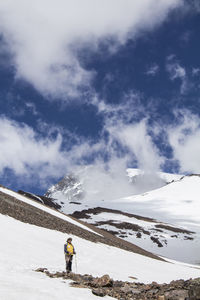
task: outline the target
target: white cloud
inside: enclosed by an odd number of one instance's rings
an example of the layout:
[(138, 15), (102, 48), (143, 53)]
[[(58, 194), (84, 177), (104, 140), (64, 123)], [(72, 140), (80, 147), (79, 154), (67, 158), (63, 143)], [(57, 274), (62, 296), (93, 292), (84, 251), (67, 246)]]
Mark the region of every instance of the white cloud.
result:
[(169, 74), (171, 80), (173, 81), (177, 79), (178, 79), (181, 81), (180, 92), (181, 94), (185, 94), (188, 90), (190, 88), (190, 84), (188, 79), (186, 69), (182, 66), (180, 64), (176, 59), (174, 55), (172, 55), (168, 57), (167, 60), (166, 68)]
[(198, 116), (193, 114), (188, 111), (181, 111), (179, 115), (178, 114), (179, 124), (176, 126), (170, 127), (168, 130), (168, 134), (169, 142), (173, 150), (173, 154), (174, 158), (179, 162), (180, 166), (180, 171), (190, 173), (200, 173), (200, 121)]
[[(160, 23), (167, 17), (169, 11), (182, 4), (182, 0), (117, 0), (75, 0), (71, 1), (67, 0), (36, 0), (32, 1), (22, 0), (2, 0), (0, 3), (0, 31), (7, 43), (9, 51), (12, 55), (16, 71), (16, 78), (24, 79), (31, 83), (34, 87), (46, 96), (66, 98), (68, 96), (73, 96), (77, 95), (77, 90), (80, 85), (88, 85), (94, 73), (85, 70), (81, 64), (78, 57), (77, 51), (86, 45), (90, 48), (97, 49), (99, 41), (113, 37), (115, 51), (117, 45), (123, 44), (127, 38), (134, 38), (142, 30), (151, 30)], [(113, 46), (108, 42), (108, 48)]]
[(37, 116), (35, 115), (39, 115), (39, 113), (36, 108), (36, 105), (32, 102), (26, 102), (25, 105), (28, 111), (30, 111), (33, 115)]
[(200, 72), (200, 68), (193, 68), (192, 71), (192, 75), (194, 76), (198, 76)]
[(148, 69), (145, 74), (147, 75), (154, 76), (159, 72), (159, 66), (156, 64), (152, 64)]
[[(117, 184), (114, 195), (120, 195), (120, 181), (128, 195), (137, 191), (127, 182), (126, 173), (126, 169), (129, 163), (135, 162), (142, 170), (149, 174), (152, 179), (156, 171), (159, 171), (163, 160), (160, 156), (158, 150), (150, 136), (146, 120), (136, 121), (134, 117), (138, 117), (138, 112), (143, 115), (143, 111), (138, 103), (139, 99), (139, 95), (131, 93), (131, 100), (135, 100), (134, 111), (131, 110), (129, 101), (126, 105), (108, 105), (101, 101), (98, 102), (99, 113), (104, 113), (104, 126), (98, 141), (87, 140), (82, 137), (77, 137), (61, 128), (54, 128), (42, 122), (38, 124), (40, 135), (27, 125), (19, 123), (3, 117), (0, 118), (0, 125), (1, 129), (0, 138), (0, 173), (3, 175), (6, 168), (12, 169), (19, 181), (20, 177), (29, 184), (32, 179), (36, 182), (43, 185), (47, 184), (50, 179), (56, 180), (68, 173), (73, 172), (81, 172), (84, 177), (84, 182), (87, 187), (97, 181), (93, 188), (101, 191), (101, 187), (109, 185), (107, 191), (103, 190), (102, 194), (98, 194), (98, 197), (111, 197), (112, 188)], [(82, 167), (89, 165), (84, 174)], [(140, 189), (145, 186), (144, 182), (141, 183)]]
[(20, 124), (11, 120), (1, 117), (0, 120), (0, 126), (1, 130), (0, 135), (0, 172), (3, 173), (4, 169), (8, 168), (14, 171), (18, 175), (23, 175), (25, 174), (30, 176), (35, 175), (39, 178), (44, 178), (52, 175), (56, 177), (61, 175), (65, 160), (65, 155), (60, 150), (62, 139), (59, 134), (54, 140), (49, 137), (43, 138), (38, 136), (30, 127), (24, 124)]
[[(83, 185), (84, 191), (86, 191), (86, 197), (88, 200), (97, 201), (105, 199), (109, 200), (127, 196), (147, 191), (147, 190), (160, 187), (164, 185), (164, 182), (159, 178), (157, 173), (160, 169), (163, 159), (147, 131), (147, 124), (146, 120), (143, 120), (134, 124), (125, 124), (121, 109), (121, 120), (118, 113), (120, 111), (115, 111), (114, 116), (110, 115), (110, 111), (107, 107), (107, 112), (109, 116), (105, 124), (104, 131), (106, 134), (106, 140), (99, 142), (98, 149), (101, 153), (101, 155), (97, 155), (95, 161), (90, 165), (74, 168), (73, 170), (79, 177)], [(128, 181), (126, 170), (129, 163), (134, 161), (141, 170), (141, 174), (135, 180), (134, 185)], [(107, 154), (107, 160), (105, 161), (102, 157)], [(116, 114), (118, 117), (118, 123), (115, 122)], [(113, 127), (113, 119), (115, 125)]]
[[(2, 116), (0, 118), (0, 173), (3, 177), (6, 169), (11, 170), (16, 176), (16, 180), (21, 181), (28, 184), (36, 182), (45, 187), (49, 180), (53, 178), (56, 180), (80, 165), (85, 162), (85, 158), (95, 154), (103, 150), (105, 146), (104, 141), (100, 141), (96, 144), (73, 135), (73, 146), (71, 143), (71, 133), (64, 130), (63, 131), (59, 128), (53, 128), (47, 124), (40, 123), (39, 125), (42, 129), (43, 134), (39, 134), (26, 124), (17, 122)], [(63, 147), (64, 139), (69, 141), (69, 145), (64, 150)]]
[(152, 139), (148, 133), (147, 128), (146, 120), (143, 120), (137, 123), (133, 124), (120, 124), (114, 127), (108, 127), (107, 129), (111, 137), (117, 139), (123, 146), (128, 147), (129, 150), (135, 157), (139, 168), (148, 173), (154, 173), (155, 171), (159, 171), (163, 160), (160, 155), (158, 150), (152, 140)]

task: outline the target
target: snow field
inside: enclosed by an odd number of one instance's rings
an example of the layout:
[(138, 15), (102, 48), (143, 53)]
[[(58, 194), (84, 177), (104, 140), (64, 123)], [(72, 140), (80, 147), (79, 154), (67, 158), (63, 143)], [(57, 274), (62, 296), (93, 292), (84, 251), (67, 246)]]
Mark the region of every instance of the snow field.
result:
[[(182, 233), (177, 233), (170, 231), (162, 229), (162, 233), (157, 232), (154, 226), (160, 224), (167, 225), (169, 226), (171, 224), (160, 223), (152, 222), (154, 221), (149, 222), (120, 214), (114, 213), (103, 212), (96, 215), (90, 215), (92, 219), (82, 219), (83, 221), (94, 224), (95, 222), (112, 220), (117, 224), (124, 222), (135, 224), (140, 226), (144, 229), (158, 237), (159, 241), (162, 243), (163, 247), (159, 248), (156, 243), (153, 243), (151, 239), (152, 234), (150, 235), (141, 234), (141, 238), (136, 238), (136, 233), (131, 230), (123, 228), (121, 231), (126, 232), (126, 237), (122, 238), (126, 240), (155, 254), (167, 257), (173, 259), (177, 260), (191, 263), (200, 264), (200, 256), (199, 252), (200, 246), (200, 236), (196, 235), (192, 235), (193, 240), (189, 240), (184, 237), (189, 235)], [(117, 229), (116, 227), (109, 224), (104, 224), (97, 227), (103, 229), (116, 231), (120, 229)], [(184, 249), (184, 251), (180, 251), (180, 249)], [(171, 237), (175, 235), (176, 237)], [(120, 230), (119, 233), (120, 236)]]
[[(3, 300), (36, 300), (59, 300), (65, 298), (72, 300), (97, 299), (88, 289), (76, 289), (69, 286), (69, 281), (66, 281), (58, 279), (52, 279), (41, 273), (34, 272), (35, 269), (39, 267), (47, 267), (50, 271), (65, 270), (65, 264), (63, 250), (63, 245), (66, 239), (66, 235), (56, 231), (49, 230), (21, 222), (7, 216), (0, 215), (0, 235), (1, 239), (0, 250), (0, 299)], [(104, 299), (111, 299), (109, 296)]]
[(118, 199), (111, 201), (107, 201), (104, 206), (109, 208), (113, 207), (117, 209), (131, 213), (154, 218), (158, 219), (171, 224), (184, 227), (189, 230), (200, 231), (200, 216), (199, 212), (200, 208), (200, 176), (192, 176), (190, 177), (184, 177), (182, 180), (171, 183), (161, 188), (154, 190), (141, 194), (123, 198)]
[[(62, 233), (28, 224), (18, 221), (8, 216), (0, 215), (0, 233), (1, 239), (0, 250), (1, 254), (0, 259), (0, 300), (16, 300), (35, 299), (40, 300), (49, 299), (59, 300), (65, 296), (70, 300), (79, 299), (97, 299), (91, 293), (91, 291), (69, 287), (69, 282), (59, 279), (52, 279), (43, 274), (34, 272), (37, 267), (45, 267), (52, 271), (64, 271), (65, 265), (63, 250), (63, 246), (68, 236)], [(200, 268), (195, 268), (177, 263), (173, 264), (159, 261), (103, 244), (96, 244), (74, 236), (72, 235), (74, 245), (77, 252), (77, 257), (78, 273), (85, 274), (91, 274), (94, 276), (101, 276), (108, 273), (112, 278), (122, 280), (131, 280), (128, 276), (134, 276), (141, 282), (149, 282), (156, 281), (160, 283), (182, 278), (187, 279), (193, 277), (200, 277)], [(75, 272), (75, 260), (73, 263), (73, 269)]]

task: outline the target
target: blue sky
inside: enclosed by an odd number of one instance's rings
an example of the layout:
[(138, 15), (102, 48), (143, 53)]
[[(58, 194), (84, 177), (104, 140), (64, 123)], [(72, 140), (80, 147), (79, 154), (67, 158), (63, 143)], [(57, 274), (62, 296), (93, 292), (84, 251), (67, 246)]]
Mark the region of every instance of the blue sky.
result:
[(30, 1), (28, 6), (25, 0), (7, 1), (0, 3), (0, 149), (0, 183), (11, 188), (28, 190), (37, 193), (44, 193), (51, 184), (55, 183), (66, 174), (79, 171), (84, 166), (90, 166), (92, 176), (101, 177), (102, 172), (111, 176), (116, 172), (123, 175), (126, 167), (138, 167), (147, 172), (162, 171), (184, 173), (200, 173), (200, 167), (200, 61), (199, 57), (200, 49), (199, 31), (200, 27), (200, 7), (198, 1), (165, 0), (142, 0), (138, 1), (122, 0), (83, 1), (77, 0), (73, 2), (61, 0)]

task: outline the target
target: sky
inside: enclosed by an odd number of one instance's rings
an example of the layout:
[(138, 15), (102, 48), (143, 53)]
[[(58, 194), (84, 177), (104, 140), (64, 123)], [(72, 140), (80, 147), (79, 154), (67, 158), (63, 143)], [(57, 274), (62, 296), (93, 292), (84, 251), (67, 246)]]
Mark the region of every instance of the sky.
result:
[(195, 0), (83, 0), (29, 0), (0, 0), (0, 183), (15, 190), (20, 189), (42, 194), (53, 184), (67, 174), (81, 172), (84, 168), (84, 176), (91, 176), (97, 180), (107, 180), (109, 176), (114, 181), (116, 176), (123, 178), (127, 167), (139, 168), (145, 172), (151, 174), (160, 171), (183, 174), (200, 173), (200, 61), (199, 57), (200, 49), (199, 31), (200, 27), (200, 3)]

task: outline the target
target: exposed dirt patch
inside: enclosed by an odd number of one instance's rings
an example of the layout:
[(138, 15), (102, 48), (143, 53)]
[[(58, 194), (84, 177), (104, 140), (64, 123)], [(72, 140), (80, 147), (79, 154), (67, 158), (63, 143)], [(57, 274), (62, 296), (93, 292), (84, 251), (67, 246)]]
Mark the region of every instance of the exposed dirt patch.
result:
[(163, 224), (159, 224), (154, 226), (157, 228), (159, 228), (171, 231), (177, 233), (190, 234), (194, 234), (194, 232), (187, 230), (183, 229), (170, 226)]
[[(106, 225), (110, 225), (123, 230), (123, 229), (130, 230), (136, 232), (141, 232), (147, 235), (150, 235), (150, 232), (146, 230), (145, 230), (140, 226), (139, 225), (126, 222), (116, 223), (118, 222), (111, 220), (107, 220), (109, 221), (100, 221), (95, 223), (94, 225), (97, 226)], [(127, 234), (126, 232), (123, 234)]]
[(157, 223), (157, 221), (151, 218), (139, 216), (139, 215), (132, 214), (120, 211), (121, 210), (117, 210), (101, 207), (95, 207), (97, 208), (92, 208), (85, 210), (80, 211), (76, 211), (72, 214), (70, 215), (78, 219), (88, 219), (92, 217), (88, 216), (91, 214), (96, 215), (104, 212), (118, 214), (126, 216), (131, 218), (135, 218), (139, 220), (142, 220), (148, 222), (153, 222)]

